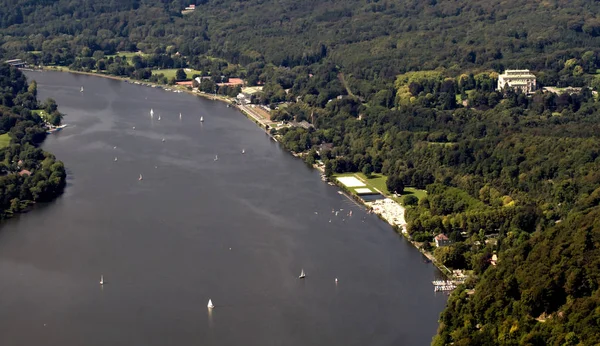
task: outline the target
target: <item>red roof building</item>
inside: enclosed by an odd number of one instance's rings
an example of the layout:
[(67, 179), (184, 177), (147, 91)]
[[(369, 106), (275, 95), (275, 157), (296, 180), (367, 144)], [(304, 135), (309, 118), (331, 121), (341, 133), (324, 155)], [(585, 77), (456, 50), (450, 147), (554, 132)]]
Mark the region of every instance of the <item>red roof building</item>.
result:
[(437, 247), (440, 247), (445, 246), (451, 244), (451, 242), (449, 238), (444, 234), (440, 233), (434, 239), (435, 242)]

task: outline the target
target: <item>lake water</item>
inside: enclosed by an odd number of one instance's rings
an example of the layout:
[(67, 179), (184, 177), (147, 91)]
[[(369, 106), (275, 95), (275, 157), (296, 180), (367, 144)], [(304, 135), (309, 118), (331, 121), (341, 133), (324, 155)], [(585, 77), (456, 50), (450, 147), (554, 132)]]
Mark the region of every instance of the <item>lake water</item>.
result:
[[(437, 319), (448, 297), (434, 292), (431, 283), (440, 274), (431, 264), (425, 263), (421, 254), (378, 219), (319, 179), (319, 174), (285, 152), (242, 114), (222, 103), (108, 79), (54, 72), (27, 72), (28, 77), (38, 81), (40, 99), (55, 98), (69, 127), (47, 138), (43, 146), (66, 164), (69, 180), (64, 195), (55, 201), (2, 224), (0, 231), (0, 345), (262, 345), (428, 345), (437, 328)], [(206, 306), (210, 298), (216, 306), (210, 313)], [(308, 276), (303, 280), (297, 279), (302, 268)], [(104, 275), (105, 286), (99, 286), (100, 275)], [(342, 210), (336, 218), (331, 209)], [(153, 107), (154, 119), (148, 114)]]

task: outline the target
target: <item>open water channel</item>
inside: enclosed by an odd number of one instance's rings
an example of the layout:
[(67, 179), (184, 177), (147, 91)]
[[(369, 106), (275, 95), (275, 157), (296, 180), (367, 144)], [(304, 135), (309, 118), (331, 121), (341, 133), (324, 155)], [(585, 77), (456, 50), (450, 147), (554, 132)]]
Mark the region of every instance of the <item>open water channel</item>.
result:
[[(39, 99), (55, 98), (70, 127), (48, 137), (43, 146), (66, 164), (69, 182), (64, 194), (56, 201), (1, 224), (0, 233), (0, 345), (146, 345), (428, 345), (437, 328), (437, 319), (448, 298), (443, 293), (434, 293), (431, 281), (440, 276), (437, 270), (386, 224), (320, 180), (318, 173), (284, 151), (241, 113), (219, 102), (103, 78), (55, 72), (27, 72), (28, 78), (38, 81)], [(216, 306), (210, 313), (206, 306), (210, 298)], [(297, 279), (302, 268), (308, 276), (303, 280)], [(105, 285), (99, 286), (100, 274), (104, 276)]]

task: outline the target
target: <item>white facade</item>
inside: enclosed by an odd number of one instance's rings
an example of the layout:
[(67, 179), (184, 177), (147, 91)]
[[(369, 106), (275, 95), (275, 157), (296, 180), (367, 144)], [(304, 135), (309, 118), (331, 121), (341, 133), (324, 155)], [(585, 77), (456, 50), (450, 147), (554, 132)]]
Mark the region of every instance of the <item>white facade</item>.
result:
[(525, 93), (532, 93), (537, 89), (536, 78), (529, 70), (505, 70), (504, 74), (499, 75), (498, 78), (497, 90), (507, 89), (505, 88), (519, 89)]

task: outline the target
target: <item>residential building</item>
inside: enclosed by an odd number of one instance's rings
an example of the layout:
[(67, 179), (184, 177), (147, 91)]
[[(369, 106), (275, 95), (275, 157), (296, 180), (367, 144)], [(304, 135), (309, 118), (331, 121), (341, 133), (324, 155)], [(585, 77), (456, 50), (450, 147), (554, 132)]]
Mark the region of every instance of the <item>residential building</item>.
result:
[(533, 93), (537, 89), (536, 78), (530, 71), (525, 69), (526, 70), (505, 70), (504, 74), (500, 74), (498, 77), (497, 90), (501, 91), (501, 90), (509, 88), (516, 90), (518, 89), (525, 93)]
[(438, 247), (442, 247), (451, 244), (451, 242), (449, 238), (444, 234), (440, 233), (434, 239), (437, 248)]

